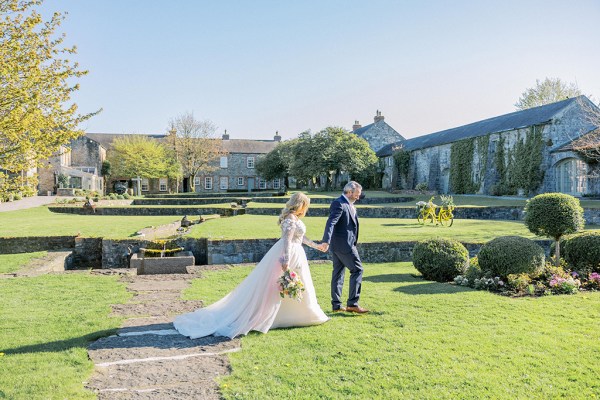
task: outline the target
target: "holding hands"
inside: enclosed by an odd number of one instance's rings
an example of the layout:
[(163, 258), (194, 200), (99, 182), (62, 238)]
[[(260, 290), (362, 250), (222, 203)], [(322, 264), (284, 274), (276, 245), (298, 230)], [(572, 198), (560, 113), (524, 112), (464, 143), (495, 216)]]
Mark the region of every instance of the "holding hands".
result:
[(322, 252), (327, 252), (329, 248), (329, 244), (327, 243), (321, 243), (316, 246), (316, 249), (320, 250)]

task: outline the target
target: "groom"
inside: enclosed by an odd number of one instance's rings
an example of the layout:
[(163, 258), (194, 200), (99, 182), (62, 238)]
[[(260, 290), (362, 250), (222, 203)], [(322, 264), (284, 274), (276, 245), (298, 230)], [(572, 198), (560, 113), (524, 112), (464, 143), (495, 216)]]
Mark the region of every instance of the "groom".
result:
[[(367, 309), (360, 307), (358, 303), (360, 295), (363, 269), (356, 246), (359, 230), (359, 224), (354, 203), (360, 197), (362, 189), (361, 185), (354, 181), (350, 181), (344, 187), (342, 196), (333, 201), (330, 207), (330, 214), (326, 224), (321, 246), (324, 251), (331, 250), (333, 265), (331, 287), (332, 307), (334, 312), (341, 311), (360, 313), (368, 313)], [(345, 268), (349, 269), (351, 274), (350, 281), (349, 295), (346, 308), (342, 306), (341, 297), (344, 280)]]

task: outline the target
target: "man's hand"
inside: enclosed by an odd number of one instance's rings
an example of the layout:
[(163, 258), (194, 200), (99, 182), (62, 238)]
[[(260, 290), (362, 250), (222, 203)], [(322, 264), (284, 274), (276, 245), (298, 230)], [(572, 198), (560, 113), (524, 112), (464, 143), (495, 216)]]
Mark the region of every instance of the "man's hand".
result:
[(327, 243), (321, 243), (318, 247), (319, 250), (323, 252), (327, 252), (329, 248), (329, 244)]

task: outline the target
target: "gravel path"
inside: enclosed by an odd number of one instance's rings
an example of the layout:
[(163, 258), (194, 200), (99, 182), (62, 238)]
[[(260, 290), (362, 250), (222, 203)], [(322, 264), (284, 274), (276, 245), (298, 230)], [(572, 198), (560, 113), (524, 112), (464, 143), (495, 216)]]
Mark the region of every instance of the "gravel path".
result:
[(240, 340), (217, 337), (209, 337), (191, 340), (177, 333), (172, 326), (173, 316), (202, 307), (201, 301), (185, 301), (180, 299), (181, 291), (189, 285), (190, 280), (199, 276), (195, 274), (143, 275), (139, 276), (126, 274), (121, 279), (127, 283), (127, 289), (135, 295), (127, 304), (113, 306), (113, 314), (128, 317), (115, 336), (102, 338), (91, 344), (88, 349), (89, 356), (96, 366), (95, 373), (87, 384), (87, 388), (97, 393), (99, 399), (221, 399), (215, 378), (231, 373), (227, 353), (240, 351)]

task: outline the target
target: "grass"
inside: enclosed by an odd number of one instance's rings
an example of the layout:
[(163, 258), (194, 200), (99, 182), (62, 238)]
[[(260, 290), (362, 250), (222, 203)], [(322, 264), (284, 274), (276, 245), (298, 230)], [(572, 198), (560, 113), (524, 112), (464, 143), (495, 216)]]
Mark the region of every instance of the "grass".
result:
[(91, 375), (94, 365), (88, 358), (86, 347), (89, 342), (113, 333), (120, 324), (120, 319), (108, 317), (111, 304), (126, 302), (128, 295), (124, 285), (117, 282), (116, 277), (98, 276), (79, 273), (75, 274), (47, 275), (33, 278), (0, 279), (0, 292), (2, 296), (0, 311), (0, 362), (0, 398), (19, 399), (96, 399), (93, 393), (85, 390), (83, 384)]
[[(495, 237), (507, 235), (518, 235), (531, 238), (536, 238), (533, 234), (529, 232), (522, 222), (514, 221), (462, 220), (455, 220), (454, 225), (449, 228), (439, 226), (423, 225), (418, 224), (416, 220), (406, 219), (362, 218), (360, 222), (360, 242), (414, 241), (421, 240), (435, 236), (446, 237), (452, 237), (463, 242), (485, 242)], [(235, 217), (211, 220), (193, 227), (190, 237), (206, 237), (216, 239), (246, 239), (255, 238), (259, 239), (280, 237), (280, 229), (277, 225), (277, 216), (243, 215)], [(326, 217), (305, 217), (303, 220), (307, 227), (307, 236), (314, 240), (320, 240), (326, 223)]]
[(40, 258), (48, 254), (46, 250), (41, 252), (28, 253), (14, 254), (4, 255), (0, 254), (0, 274), (16, 272), (18, 270), (22, 267), (28, 264), (31, 260), (36, 258)]
[(83, 236), (91, 237), (124, 238), (131, 236), (144, 227), (161, 225), (170, 223), (176, 220), (180, 220), (182, 216), (110, 216), (78, 215), (55, 213), (50, 212), (46, 206), (0, 213), (0, 237), (50, 236), (74, 236), (79, 233)]
[[(372, 310), (369, 315), (329, 314), (332, 320), (320, 326), (274, 330), (265, 335), (253, 333), (242, 339), (242, 351), (231, 355), (232, 375), (221, 380), (221, 388), (226, 399), (292, 398), (297, 399), (366, 399), (389, 398), (424, 399), (469, 399), (492, 398), (551, 399), (555, 398), (588, 399), (600, 397), (600, 363), (600, 292), (563, 296), (551, 296), (539, 298), (511, 298), (452, 285), (426, 281), (414, 276), (416, 272), (410, 263), (366, 264), (360, 304)], [(251, 267), (237, 267), (229, 270), (209, 272), (206, 279), (195, 280), (185, 297), (213, 302), (227, 293), (250, 272)], [(325, 311), (329, 310), (329, 284), (331, 264), (313, 264), (311, 268), (320, 305)]]

